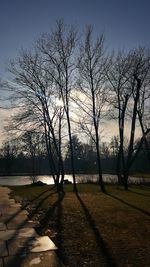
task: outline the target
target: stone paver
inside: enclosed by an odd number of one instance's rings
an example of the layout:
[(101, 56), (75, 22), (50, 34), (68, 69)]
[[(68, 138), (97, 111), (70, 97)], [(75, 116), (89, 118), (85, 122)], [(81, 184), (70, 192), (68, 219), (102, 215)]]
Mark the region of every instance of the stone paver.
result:
[(0, 231), (0, 240), (5, 241), (15, 238), (27, 238), (32, 236), (33, 237), (38, 237), (38, 235), (34, 229), (32, 228), (21, 228), (23, 229), (15, 230), (17, 229), (9, 230), (9, 229), (4, 231)]
[(43, 251), (56, 250), (57, 248), (50, 238), (47, 236), (41, 236), (43, 237), (38, 237), (34, 239), (29, 242), (29, 251), (34, 252), (39, 252)]
[(27, 221), (27, 220), (24, 222), (25, 221), (21, 222), (15, 220), (13, 220), (8, 223), (7, 224), (7, 228), (10, 229), (14, 229), (18, 230), (16, 229), (26, 228), (39, 226), (39, 223), (35, 221)]
[(13, 208), (7, 205), (0, 205), (0, 209), (2, 214), (13, 215), (17, 214), (17, 213), (21, 212), (21, 208)]
[(2, 241), (0, 241), (0, 257), (3, 256), (8, 256), (8, 251), (6, 246), (6, 242)]
[(14, 255), (25, 253), (36, 252), (41, 252), (53, 250), (56, 250), (57, 248), (53, 242), (52, 242), (48, 236), (43, 236), (41, 237), (34, 237), (18, 238), (12, 239), (7, 241), (8, 251), (9, 251), (9, 255), (13, 256)]
[(23, 211), (18, 211), (20, 212), (14, 212), (16, 213), (9, 214), (5, 212), (2, 213), (2, 217), (0, 218), (1, 222), (3, 222), (7, 224), (8, 222), (13, 220), (17, 220), (21, 222), (22, 221), (28, 220), (27, 214), (28, 216), (28, 214)]
[(10, 198), (9, 195), (11, 191), (9, 188), (0, 186), (0, 240), (0, 267), (28, 267), (32, 266), (37, 267), (64, 267), (54, 251), (58, 249), (48, 236), (39, 236), (35, 231), (34, 227), (39, 225), (39, 222), (32, 220), (28, 218), (28, 212), (22, 209), (20, 203), (16, 203), (15, 200)]
[(4, 259), (5, 266), (18, 267), (27, 267), (31, 266), (36, 267), (64, 267), (64, 266), (60, 261), (55, 252), (51, 251), (52, 252), (33, 253), (25, 255), (27, 254), (24, 254), (20, 256), (16, 262), (16, 258), (12, 256), (6, 257)]
[(0, 230), (6, 230), (6, 225), (2, 222), (0, 222)]

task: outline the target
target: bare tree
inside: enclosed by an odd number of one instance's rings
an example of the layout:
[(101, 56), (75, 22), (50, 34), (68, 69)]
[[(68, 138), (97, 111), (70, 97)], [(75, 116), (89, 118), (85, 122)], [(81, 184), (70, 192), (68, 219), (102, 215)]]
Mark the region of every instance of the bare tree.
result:
[[(104, 114), (106, 114), (109, 106), (113, 112), (113, 119), (117, 118), (119, 133), (119, 144), (117, 166), (118, 181), (123, 181), (127, 190), (128, 175), (132, 164), (138, 153), (139, 148), (135, 151), (134, 143), (137, 123), (139, 123), (142, 132), (141, 141), (141, 146), (144, 141), (149, 157), (149, 146), (146, 137), (150, 130), (146, 123), (147, 113), (149, 102), (149, 93), (150, 61), (149, 52), (144, 49), (133, 50), (126, 54), (120, 53), (109, 60), (105, 54), (103, 34), (94, 41), (92, 27), (87, 27), (86, 31), (85, 38), (80, 46), (78, 61), (77, 58), (77, 33), (74, 27), (67, 27), (62, 20), (57, 21), (55, 29), (49, 34), (42, 35), (35, 44), (34, 48), (30, 52), (22, 50), (16, 61), (10, 63), (9, 70), (12, 76), (12, 80), (8, 87), (11, 94), (10, 99), (14, 100), (15, 115), (13, 118), (13, 129), (21, 131), (29, 130), (34, 131), (44, 132), (45, 136), (45, 140), (51, 172), (55, 183), (58, 189), (62, 186), (65, 172), (62, 153), (63, 133), (66, 132), (64, 125), (67, 125), (67, 133), (69, 142), (74, 189), (77, 192), (74, 162), (74, 153), (73, 140), (74, 130), (71, 119), (72, 105), (72, 98), (76, 101), (80, 115), (83, 119), (81, 123), (82, 128), (88, 135), (94, 143), (97, 155), (98, 177), (100, 187), (102, 191), (105, 191), (102, 174), (100, 148), (101, 142), (101, 124)], [(128, 150), (125, 149), (125, 128), (127, 121), (130, 126), (130, 133)], [(77, 97), (74, 97), (74, 93), (77, 93)]]
[[(134, 100), (134, 107), (132, 119), (131, 137), (130, 138), (131, 142), (131, 146), (133, 148), (132, 143), (134, 128), (134, 120), (138, 119), (139, 124), (141, 129), (141, 137), (140, 144), (138, 148), (131, 159), (127, 161), (130, 161), (130, 165), (132, 164), (138, 154), (141, 147), (144, 142), (145, 146), (149, 162), (150, 162), (150, 160), (149, 145), (147, 140), (147, 136), (150, 131), (149, 125), (149, 114), (150, 92), (150, 52), (148, 49), (144, 48), (139, 48), (133, 52), (133, 67), (132, 69), (134, 78), (136, 82), (136, 86), (134, 91), (132, 92), (132, 96)], [(129, 154), (131, 153), (129, 149)], [(135, 114), (136, 112), (136, 116), (135, 118)], [(130, 145), (129, 143), (129, 147), (130, 149)], [(131, 148), (131, 152), (133, 149)]]
[(104, 159), (108, 159), (110, 155), (109, 145), (105, 142), (102, 142), (101, 144), (100, 151), (101, 149), (101, 154)]
[(27, 150), (26, 151), (29, 155), (31, 159), (32, 163), (31, 165), (32, 167), (32, 172), (30, 177), (33, 184), (37, 181), (37, 179), (35, 169), (35, 162), (37, 146), (37, 143), (35, 139), (35, 133), (31, 131), (28, 131), (24, 133), (21, 139), (22, 139), (23, 145), (23, 150)]
[(4, 163), (5, 169), (5, 171), (9, 176), (12, 172), (14, 160), (18, 155), (18, 152), (20, 148), (19, 149), (18, 145), (15, 140), (9, 140), (5, 141), (2, 145), (1, 150), (0, 148), (0, 153), (2, 157), (3, 158), (5, 159)]
[(129, 76), (128, 74), (131, 67), (131, 62), (130, 57), (127, 56), (123, 53), (119, 52), (116, 58), (112, 58), (111, 66), (107, 74), (108, 80), (110, 84), (110, 86), (112, 90), (111, 98), (109, 99), (110, 107), (112, 110), (113, 115), (112, 118), (115, 119), (117, 118), (118, 122), (119, 136), (119, 143), (120, 141), (117, 160), (117, 169), (118, 181), (121, 182), (122, 178), (122, 168), (124, 171), (125, 167), (125, 163), (124, 146), (124, 135), (125, 121), (127, 110), (127, 105), (129, 101), (131, 93), (129, 89)]
[[(40, 54), (36, 51), (30, 52), (22, 51), (16, 62), (11, 62), (9, 69), (13, 77), (13, 84), (11, 83), (10, 87), (9, 87), (12, 93), (11, 98), (14, 100), (18, 110), (17, 114), (14, 118), (15, 129), (24, 130), (24, 128), (29, 129), (43, 129), (45, 133), (46, 146), (50, 164), (51, 172), (53, 176), (55, 184), (59, 185), (60, 167), (61, 165), (61, 173), (64, 177), (63, 168), (63, 162), (58, 139), (57, 140), (58, 127), (56, 127), (57, 119), (59, 111), (59, 107), (55, 105), (55, 95), (56, 93), (54, 85), (48, 74), (47, 69), (43, 60)], [(54, 149), (58, 159), (57, 162), (54, 161), (53, 156), (53, 149)]]
[(74, 83), (75, 59), (76, 37), (76, 30), (72, 27), (68, 30), (62, 20), (58, 20), (55, 30), (49, 35), (43, 35), (41, 39), (39, 39), (38, 44), (38, 48), (44, 56), (44, 59), (47, 64), (47, 68), (48, 74), (54, 82), (57, 91), (59, 96), (59, 101), (61, 101), (63, 106), (66, 117), (68, 128), (68, 133), (70, 145), (71, 157), (72, 173), (73, 177), (74, 191), (77, 191), (76, 184), (75, 175), (73, 150), (72, 139), (72, 134), (70, 114), (70, 98), (71, 92), (73, 88)]
[[(81, 98), (80, 103), (78, 98), (78, 103), (80, 106), (80, 108), (84, 114), (84, 124), (82, 121), (82, 127), (93, 140), (95, 144), (97, 155), (98, 177), (99, 182), (101, 190), (105, 191), (102, 175), (101, 161), (100, 150), (100, 123), (103, 111), (106, 107), (106, 98), (107, 92), (105, 84), (105, 73), (107, 65), (107, 61), (104, 52), (104, 38), (102, 34), (94, 43), (92, 33), (92, 28), (88, 26), (86, 30), (85, 39), (83, 45), (81, 45), (78, 64), (79, 76), (79, 85), (80, 91), (82, 95), (82, 100)], [(85, 116), (88, 117), (89, 121), (85, 120)]]
[(111, 139), (110, 144), (109, 144), (111, 151), (112, 149), (112, 154), (113, 156), (117, 156), (118, 155), (119, 147), (119, 136), (113, 136)]
[[(149, 75), (149, 57), (145, 50), (141, 48), (137, 49), (138, 50), (131, 51), (126, 55), (120, 52), (112, 63), (111, 67), (108, 72), (107, 76), (111, 86), (112, 90), (111, 104), (117, 112), (118, 123), (119, 133), (120, 142), (118, 155), (117, 168), (118, 180), (123, 181), (125, 189), (128, 189), (128, 178), (130, 169), (132, 164), (138, 153), (139, 152), (135, 153), (134, 148), (135, 134), (137, 123), (137, 115), (139, 118), (140, 110), (141, 110), (140, 105), (141, 98), (143, 99), (142, 103), (145, 107), (145, 102), (142, 96), (143, 87), (146, 80)], [(125, 156), (124, 144), (125, 124), (126, 122), (130, 123), (130, 133), (128, 149), (127, 153)], [(143, 130), (142, 132), (142, 141), (143, 139)], [(121, 176), (123, 171), (123, 177)]]

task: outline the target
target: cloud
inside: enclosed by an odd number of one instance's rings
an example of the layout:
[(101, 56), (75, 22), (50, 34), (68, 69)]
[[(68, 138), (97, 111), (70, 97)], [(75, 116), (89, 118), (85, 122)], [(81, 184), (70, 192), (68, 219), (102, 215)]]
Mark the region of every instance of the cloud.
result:
[(11, 116), (13, 111), (11, 110), (13, 109), (0, 109), (0, 121), (1, 119), (0, 126), (0, 146), (3, 142), (3, 141), (7, 139), (7, 130), (6, 132), (5, 128), (8, 124), (9, 119)]

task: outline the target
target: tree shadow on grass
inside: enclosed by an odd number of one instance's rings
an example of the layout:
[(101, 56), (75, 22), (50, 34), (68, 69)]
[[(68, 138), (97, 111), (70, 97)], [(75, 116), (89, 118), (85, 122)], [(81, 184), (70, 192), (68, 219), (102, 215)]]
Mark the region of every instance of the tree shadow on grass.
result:
[(42, 230), (43, 231), (48, 227), (50, 220), (53, 216), (55, 216), (56, 213), (59, 220), (60, 222), (61, 220), (61, 202), (63, 201), (65, 194), (64, 192), (58, 192), (60, 193), (56, 193), (58, 194), (58, 198), (57, 199), (51, 207), (46, 211), (45, 215), (41, 220), (40, 222)]
[(114, 260), (105, 241), (101, 235), (96, 225), (94, 220), (91, 215), (88, 209), (78, 193), (76, 193), (77, 199), (78, 199), (86, 217), (87, 221), (89, 224), (92, 230), (96, 240), (96, 242), (101, 256), (101, 253), (104, 257), (106, 264), (106, 266), (111, 267), (116, 267), (117, 265)]
[(60, 191), (62, 192), (58, 192), (58, 197), (54, 204), (47, 210), (45, 215), (40, 222), (40, 229), (38, 229), (38, 232), (44, 233), (46, 230), (46, 229), (53, 228), (53, 226), (56, 231), (54, 243), (56, 240), (56, 244), (58, 247), (58, 251), (57, 249), (56, 253), (60, 259), (64, 262), (66, 261), (66, 259), (64, 255), (62, 253), (63, 248), (62, 243), (63, 245), (62, 228), (62, 216), (63, 212), (62, 207), (62, 202), (65, 196), (65, 192), (63, 191), (64, 192)]
[(143, 189), (142, 190), (146, 191), (150, 191), (150, 186), (148, 185), (141, 185), (139, 186)]
[(128, 191), (137, 195), (142, 195), (140, 196), (148, 197), (149, 199), (150, 196), (150, 195), (149, 195), (142, 193), (134, 191), (134, 189), (130, 188)]
[(59, 258), (65, 263), (67, 261), (66, 257), (63, 252), (63, 223), (62, 225), (63, 210), (62, 203), (65, 196), (65, 193), (64, 192), (60, 192), (58, 196), (57, 207), (56, 205), (55, 214), (55, 228), (57, 232), (56, 239), (56, 243), (59, 249), (56, 252)]
[(125, 201), (122, 199), (114, 195), (112, 195), (112, 194), (107, 192), (106, 194), (114, 199), (115, 199), (129, 207), (130, 207), (144, 214), (145, 215), (150, 216), (150, 213), (149, 212), (142, 209), (138, 207), (137, 207), (130, 203)]

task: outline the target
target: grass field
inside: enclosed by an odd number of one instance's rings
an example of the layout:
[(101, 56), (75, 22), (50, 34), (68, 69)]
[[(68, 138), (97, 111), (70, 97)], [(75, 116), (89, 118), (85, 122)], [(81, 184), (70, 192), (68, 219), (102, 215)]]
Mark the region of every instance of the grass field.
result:
[(72, 193), (72, 185), (66, 185), (64, 194), (58, 195), (55, 191), (52, 186), (24, 186), (12, 187), (12, 194), (23, 200), (23, 204), (27, 204), (27, 208), (30, 213), (30, 217), (38, 219), (42, 225), (37, 230), (42, 234), (48, 234), (59, 248), (59, 255), (65, 264), (70, 267), (86, 266), (91, 267), (115, 266), (124, 267), (129, 266), (150, 267), (150, 188), (145, 186), (131, 186), (127, 192), (115, 185), (106, 185), (107, 192), (106, 194), (99, 192), (98, 186), (93, 184), (80, 184), (78, 187), (78, 194)]

